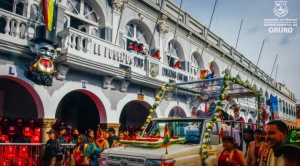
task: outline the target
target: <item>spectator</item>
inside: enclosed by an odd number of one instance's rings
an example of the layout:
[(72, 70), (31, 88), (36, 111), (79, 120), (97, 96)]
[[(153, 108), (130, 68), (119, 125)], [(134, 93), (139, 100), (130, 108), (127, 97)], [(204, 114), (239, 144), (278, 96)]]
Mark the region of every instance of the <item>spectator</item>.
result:
[(279, 166), (283, 166), (284, 164), (284, 160), (283, 156), (277, 157), (274, 156), (274, 150), (278, 148), (283, 145), (285, 139), (287, 135), (288, 131), (287, 125), (282, 121), (280, 120), (275, 120), (268, 122), (265, 129), (266, 134), (265, 138), (267, 145), (268, 143), (268, 148), (263, 152), (261, 161), (260, 162), (260, 166), (272, 166), (276, 165)]
[[(64, 126), (60, 126), (59, 128), (59, 132), (57, 136), (56, 135), (56, 139), (57, 139), (59, 140), (61, 144), (66, 144), (67, 142), (65, 137), (64, 137), (66, 132), (66, 128)], [(63, 154), (68, 154), (66, 155), (68, 156), (67, 159), (69, 159), (70, 153), (70, 151), (68, 147), (66, 146), (61, 146), (61, 150)], [(65, 159), (65, 155), (63, 156)]]
[(138, 48), (139, 46), (139, 53), (143, 54), (141, 55), (146, 55), (145, 49), (145, 45), (141, 43), (142, 44), (139, 44)]
[(288, 136), (285, 140), (285, 143), (275, 151), (275, 157), (279, 157), (283, 155), (284, 159), (285, 166), (300, 166), (300, 156), (299, 158), (300, 150), (300, 129), (294, 129), (290, 131)]
[(239, 149), (234, 148), (234, 138), (231, 136), (225, 136), (222, 138), (223, 148), (223, 149), (218, 152), (216, 156), (215, 164), (213, 165), (218, 166), (226, 166), (230, 165), (235, 166), (246, 166), (242, 151), (238, 150)]
[(108, 136), (107, 140), (109, 144), (109, 148), (116, 147), (118, 146), (118, 142), (117, 144), (118, 138), (115, 134), (115, 132), (116, 132), (114, 128), (109, 128), (108, 131), (109, 138)]
[(139, 46), (138, 42), (134, 41), (136, 42), (134, 42), (133, 51), (138, 52), (139, 52)]
[(247, 166), (259, 166), (260, 161), (262, 152), (267, 148), (267, 144), (264, 142), (262, 138), (263, 132), (261, 129), (256, 129), (254, 132), (254, 141), (250, 142), (249, 147), (247, 152), (246, 161)]
[(101, 151), (105, 151), (104, 150), (109, 148), (109, 144), (107, 140), (108, 136), (108, 135), (107, 131), (103, 130), (101, 130), (101, 134), (99, 138), (97, 138), (96, 143), (96, 144), (100, 149)]
[(119, 137), (119, 141), (120, 140), (124, 139), (124, 135), (123, 131), (121, 131), (118, 136)]
[(132, 41), (130, 41), (127, 48), (128, 51), (132, 51), (134, 47), (134, 45)]
[(77, 143), (75, 147), (74, 146), (74, 151), (72, 156), (74, 156), (71, 158), (74, 158), (76, 166), (80, 166), (78, 165), (85, 166), (89, 166), (89, 162), (88, 157), (83, 155), (84, 152), (87, 148), (87, 143), (86, 136), (82, 134), (78, 134), (80, 135), (77, 138)]
[(72, 133), (70, 139), (69, 138), (69, 143), (72, 143), (77, 144), (77, 138), (79, 134), (79, 132), (77, 128), (73, 128), (75, 129), (72, 129)]
[(152, 55), (152, 57), (157, 58), (159, 61), (161, 59), (160, 54), (160, 50), (155, 51)]
[[(89, 160), (90, 166), (96, 166), (100, 164), (98, 164), (100, 157), (100, 152), (101, 152), (99, 147), (95, 144), (94, 131), (95, 130), (89, 129), (87, 131), (87, 140), (90, 146), (95, 146), (95, 150), (89, 155), (90, 162)], [(94, 145), (91, 145), (92, 144)]]
[(55, 138), (55, 131), (56, 130), (52, 129), (47, 132), (49, 135), (49, 139), (46, 143), (46, 145), (43, 157), (42, 158), (44, 162), (43, 165), (46, 166), (55, 166), (63, 159), (63, 155), (61, 151), (61, 144), (59, 140)]
[(60, 140), (61, 143), (67, 143), (67, 142), (64, 136), (66, 132), (66, 128), (64, 126), (60, 126), (59, 128), (59, 132), (57, 136), (55, 137)]
[(122, 133), (124, 134), (124, 138), (129, 138), (129, 131), (126, 130)]
[(245, 128), (244, 131), (244, 140), (242, 144), (242, 150), (245, 158), (246, 158), (248, 149), (250, 142), (254, 141), (254, 137), (253, 136), (254, 132), (253, 129), (249, 128)]
[(178, 60), (174, 65), (173, 67), (175, 68), (182, 69), (181, 62)]

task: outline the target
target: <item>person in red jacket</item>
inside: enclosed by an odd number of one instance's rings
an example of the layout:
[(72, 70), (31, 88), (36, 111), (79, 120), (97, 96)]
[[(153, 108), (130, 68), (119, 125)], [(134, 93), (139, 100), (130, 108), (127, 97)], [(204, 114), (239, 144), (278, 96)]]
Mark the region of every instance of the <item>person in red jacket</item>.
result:
[(173, 67), (175, 68), (182, 69), (182, 67), (180, 61), (178, 60), (174, 65)]
[(130, 41), (128, 45), (127, 50), (129, 51), (133, 50), (134, 46), (134, 43)]
[(139, 52), (139, 47), (138, 42), (134, 42), (133, 51), (138, 52)]
[(160, 54), (160, 50), (158, 50), (152, 54), (152, 57), (157, 58), (159, 61), (161, 59)]

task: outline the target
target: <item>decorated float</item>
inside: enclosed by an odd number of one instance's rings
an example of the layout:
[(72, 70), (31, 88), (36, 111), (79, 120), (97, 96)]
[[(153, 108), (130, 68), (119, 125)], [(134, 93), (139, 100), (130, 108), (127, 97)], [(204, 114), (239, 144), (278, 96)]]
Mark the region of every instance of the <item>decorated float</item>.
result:
[[(149, 110), (149, 115), (141, 128), (143, 131), (141, 135), (146, 135), (146, 137), (138, 138), (131, 138), (119, 141), (121, 144), (127, 148), (109, 149), (103, 153), (104, 159), (107, 155), (112, 156), (117, 158), (125, 155), (129, 158), (146, 158), (144, 164), (147, 165), (157, 158), (168, 161), (173, 157), (173, 165), (181, 165), (185, 163), (194, 163), (197, 165), (203, 165), (205, 161), (211, 153), (208, 153), (212, 148), (214, 144), (212, 144), (212, 135), (215, 129), (218, 137), (217, 144), (221, 144), (218, 127), (215, 126), (219, 123), (222, 124), (224, 120), (228, 120), (230, 116), (227, 111), (229, 108), (233, 110), (235, 117), (238, 115), (239, 107), (233, 99), (236, 98), (249, 98), (256, 97), (257, 101), (257, 115), (258, 127), (262, 128), (261, 120), (262, 116), (261, 105), (261, 94), (253, 87), (251, 85), (232, 77), (226, 75), (222, 78), (214, 78), (199, 80), (200, 81), (178, 83), (174, 84), (164, 84), (155, 98), (155, 102)], [(155, 111), (163, 99), (167, 91), (172, 91), (176, 93), (188, 94), (192, 97), (189, 104), (191, 111), (192, 117), (184, 118), (177, 117), (167, 118), (152, 118), (151, 116)], [(195, 114), (193, 111), (198, 109), (203, 104), (208, 106), (207, 110), (204, 114), (200, 115)], [(110, 161), (106, 158), (105, 162), (114, 164), (118, 161)], [(210, 163), (213, 159), (212, 157)]]

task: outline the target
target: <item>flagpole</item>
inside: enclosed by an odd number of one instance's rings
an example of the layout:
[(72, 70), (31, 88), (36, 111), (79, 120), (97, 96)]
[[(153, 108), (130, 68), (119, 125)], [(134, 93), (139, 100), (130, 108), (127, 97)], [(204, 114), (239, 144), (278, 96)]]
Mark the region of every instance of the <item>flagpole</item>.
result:
[(168, 153), (167, 147), (169, 146), (166, 146), (166, 150), (165, 154), (169, 154)]
[[(263, 40), (263, 41), (260, 52), (256, 66), (255, 71), (256, 73), (258, 66), (259, 62), (263, 48), (265, 40)], [(253, 74), (251, 84), (249, 85), (252, 85), (254, 78), (255, 74)]]

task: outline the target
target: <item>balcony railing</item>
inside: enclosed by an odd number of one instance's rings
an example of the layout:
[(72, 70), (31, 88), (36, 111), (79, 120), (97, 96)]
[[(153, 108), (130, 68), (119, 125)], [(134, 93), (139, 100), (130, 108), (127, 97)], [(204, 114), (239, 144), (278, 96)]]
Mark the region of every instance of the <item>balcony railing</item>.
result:
[(35, 35), (35, 27), (38, 25), (42, 25), (42, 23), (39, 23), (31, 20), (23, 16), (1, 9), (0, 10), (0, 18), (4, 19), (5, 20), (4, 25), (0, 26), (4, 29), (1, 29), (2, 33), (0, 33), (1, 40), (4, 40), (10, 42), (16, 43), (24, 46), (28, 46), (29, 44), (29, 40), (33, 38)]
[(62, 53), (68, 54), (68, 56), (77, 56), (112, 66), (118, 67), (121, 65), (131, 67), (131, 71), (142, 75), (157, 79), (161, 81), (168, 82), (172, 80), (176, 82), (184, 82), (197, 79), (197, 77), (183, 70), (173, 68), (162, 62), (156, 59), (146, 55), (139, 54), (135, 52), (128, 51), (120, 47), (109, 42), (92, 36), (88, 34), (72, 28), (68, 28), (58, 33), (62, 40)]

